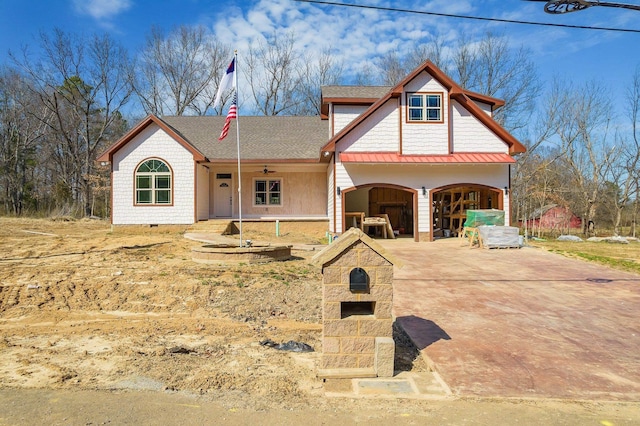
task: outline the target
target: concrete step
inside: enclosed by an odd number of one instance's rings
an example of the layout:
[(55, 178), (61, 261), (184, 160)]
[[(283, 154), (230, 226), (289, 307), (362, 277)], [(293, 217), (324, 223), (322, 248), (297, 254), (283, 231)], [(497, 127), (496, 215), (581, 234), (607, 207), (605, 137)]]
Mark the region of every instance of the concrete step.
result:
[(190, 226), (187, 230), (187, 232), (192, 233), (208, 233), (219, 234), (221, 235), (227, 233), (231, 229), (232, 221), (227, 219), (222, 220), (220, 219), (214, 219), (216, 220), (201, 221), (194, 224)]

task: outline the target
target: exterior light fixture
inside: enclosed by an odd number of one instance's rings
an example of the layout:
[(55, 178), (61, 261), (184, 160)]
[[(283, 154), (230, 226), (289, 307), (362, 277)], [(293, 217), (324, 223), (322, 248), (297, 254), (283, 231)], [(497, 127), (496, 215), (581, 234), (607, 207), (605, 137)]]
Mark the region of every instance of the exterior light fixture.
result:
[(336, 192), (337, 196), (340, 196), (341, 194), (341, 188), (339, 187), (337, 187)]
[(427, 195), (427, 191), (425, 186), (422, 186), (422, 192), (423, 196), (426, 196)]
[(506, 186), (504, 187), (505, 195), (509, 195), (509, 188)]

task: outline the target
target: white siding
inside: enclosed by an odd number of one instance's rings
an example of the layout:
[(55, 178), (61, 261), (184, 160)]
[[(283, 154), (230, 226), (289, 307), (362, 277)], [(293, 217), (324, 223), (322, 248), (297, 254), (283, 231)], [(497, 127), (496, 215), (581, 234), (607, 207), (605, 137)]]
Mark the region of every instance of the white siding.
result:
[(491, 117), (492, 117), (492, 114), (491, 105), (480, 102), (474, 101), (475, 104), (486, 113)]
[(340, 141), (339, 145), (336, 149), (340, 151), (375, 152), (399, 152), (399, 145), (398, 104), (396, 99), (391, 99), (363, 121)]
[[(405, 87), (405, 93), (403, 93), (401, 101), (402, 107), (402, 153), (408, 155), (449, 154), (449, 137), (448, 106), (449, 100), (448, 91), (438, 81), (434, 79), (427, 73), (423, 72), (408, 84)], [(442, 93), (442, 110), (443, 123), (406, 123), (406, 92), (412, 93), (417, 92)]]
[(508, 145), (480, 122), (477, 118), (472, 115), (461, 105), (457, 101), (452, 101), (453, 127), (453, 152), (508, 152)]
[(332, 136), (338, 133), (352, 121), (364, 112), (368, 107), (364, 105), (334, 105), (333, 110), (333, 125), (334, 127)]
[[(156, 125), (151, 124), (126, 145), (113, 155), (113, 224), (190, 224), (194, 222), (194, 160), (192, 154), (179, 144)], [(173, 206), (134, 206), (134, 176), (136, 167), (144, 160), (149, 158), (159, 158), (167, 162), (172, 170), (172, 188)]]

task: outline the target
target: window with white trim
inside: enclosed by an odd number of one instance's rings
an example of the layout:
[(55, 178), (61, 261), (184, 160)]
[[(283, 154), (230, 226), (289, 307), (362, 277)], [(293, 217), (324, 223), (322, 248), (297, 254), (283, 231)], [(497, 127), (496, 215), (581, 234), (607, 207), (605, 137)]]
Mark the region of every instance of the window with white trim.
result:
[(135, 174), (135, 204), (140, 205), (168, 205), (172, 203), (172, 180), (171, 171), (168, 165), (160, 159), (148, 159), (139, 165)]
[(254, 182), (254, 204), (257, 206), (280, 206), (282, 202), (281, 193), (281, 179), (256, 179)]
[(412, 122), (443, 122), (442, 103), (442, 93), (412, 93), (407, 95), (407, 121)]

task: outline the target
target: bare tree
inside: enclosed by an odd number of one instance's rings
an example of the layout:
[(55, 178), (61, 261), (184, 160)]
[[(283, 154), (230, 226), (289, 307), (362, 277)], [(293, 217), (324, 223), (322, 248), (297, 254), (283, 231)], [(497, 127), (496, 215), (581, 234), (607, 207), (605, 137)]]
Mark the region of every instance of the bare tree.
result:
[(611, 161), (605, 165), (607, 167), (605, 175), (607, 179), (607, 186), (609, 190), (606, 194), (609, 198), (607, 203), (612, 211), (612, 222), (615, 235), (620, 235), (622, 216), (623, 211), (629, 207), (631, 201), (637, 199), (640, 180), (640, 136), (638, 126), (640, 122), (640, 67), (637, 67), (626, 93), (626, 107), (632, 130), (626, 135), (618, 135)]
[[(527, 151), (519, 156), (512, 172), (513, 179), (511, 193), (512, 211), (517, 219), (530, 218), (532, 211), (552, 202), (567, 206), (568, 202), (561, 188), (554, 188), (553, 202), (550, 200), (547, 182), (561, 182), (563, 179), (552, 179), (550, 175), (558, 175), (558, 162), (562, 154), (555, 139), (560, 127), (562, 114), (565, 108), (566, 97), (559, 84), (553, 84), (544, 95), (545, 102), (531, 120), (530, 131), (525, 140)], [(533, 203), (532, 199), (537, 199), (537, 204)], [(538, 197), (531, 196), (536, 193)], [(544, 198), (539, 196), (545, 194)]]
[(395, 85), (401, 81), (407, 74), (410, 70), (409, 67), (409, 61), (402, 58), (398, 55), (397, 51), (391, 51), (376, 60), (378, 68), (381, 70), (381, 85), (391, 86)]
[(571, 175), (569, 183), (573, 193), (573, 210), (581, 212), (585, 228), (585, 234), (590, 233), (589, 225), (595, 220), (597, 207), (601, 202), (601, 195), (604, 183), (616, 153), (616, 146), (609, 143), (609, 135), (612, 116), (612, 105), (606, 91), (596, 83), (590, 82), (581, 87), (575, 88), (571, 86), (566, 87), (563, 114), (559, 117), (560, 121), (558, 136), (563, 154), (561, 161)]
[(509, 45), (506, 37), (488, 33), (477, 43), (473, 43), (463, 40), (454, 53), (453, 60), (457, 74), (454, 78), (465, 88), (473, 91), (504, 100), (506, 105), (497, 110), (494, 115), (495, 119), (508, 130), (513, 132), (524, 128), (528, 123), (529, 118), (535, 106), (535, 100), (539, 92), (540, 87), (535, 67), (531, 60), (529, 51), (523, 47), (512, 49)]
[(304, 99), (298, 90), (301, 80), (297, 72), (300, 68), (300, 57), (295, 48), (295, 39), (292, 33), (284, 35), (273, 34), (268, 40), (259, 42), (256, 46), (250, 47), (247, 62), (247, 69), (246, 73), (258, 113), (269, 116), (287, 114), (291, 114), (303, 103)]
[(540, 90), (540, 86), (535, 66), (531, 60), (528, 50), (522, 47), (515, 49), (510, 46), (506, 37), (488, 33), (481, 39), (475, 42), (464, 36), (453, 46), (447, 46), (442, 38), (437, 37), (429, 43), (417, 45), (407, 56), (402, 57), (393, 51), (378, 59), (376, 63), (380, 71), (379, 84), (392, 85), (396, 84), (409, 72), (427, 59), (432, 61), (455, 81), (466, 89), (504, 100), (506, 105), (494, 112), (494, 117), (503, 127), (512, 132), (521, 130), (525, 128), (535, 107), (535, 100)]
[(418, 67), (423, 62), (428, 59), (444, 72), (448, 75), (451, 75), (451, 68), (446, 54), (447, 48), (445, 40), (442, 36), (437, 35), (426, 44), (418, 44), (413, 48), (414, 54), (408, 59), (408, 72)]
[[(631, 121), (632, 126), (631, 137), (633, 145), (640, 152), (640, 64), (636, 69), (632, 79), (632, 84), (628, 90), (627, 94), (628, 108), (627, 112)], [(636, 175), (636, 182), (635, 184), (636, 190), (633, 202), (632, 223), (632, 236), (636, 237), (636, 229), (638, 206), (640, 191), (640, 172), (638, 168), (637, 162), (634, 170)]]
[(34, 205), (37, 197), (36, 186), (32, 178), (33, 171), (37, 165), (38, 143), (44, 136), (45, 130), (41, 120), (35, 118), (36, 114), (45, 116), (46, 113), (33, 94), (26, 79), (16, 71), (5, 68), (0, 72), (0, 187), (2, 191), (0, 197), (4, 200), (5, 212), (17, 215), (22, 215), (31, 200)]
[(443, 38), (438, 36), (427, 43), (416, 43), (411, 49), (411, 53), (404, 56), (399, 55), (397, 51), (393, 50), (378, 58), (375, 61), (376, 66), (379, 70), (379, 74), (373, 83), (369, 80), (363, 79), (362, 84), (379, 84), (389, 86), (396, 85), (412, 71), (428, 59), (449, 75), (449, 61), (445, 54), (446, 46)]
[(121, 110), (129, 100), (132, 90), (127, 77), (126, 67), (128, 60), (126, 50), (107, 35), (96, 35), (90, 38), (76, 37), (56, 28), (51, 36), (42, 32), (40, 44), (43, 52), (43, 58), (36, 62), (30, 61), (26, 51), (21, 59), (11, 54), (16, 64), (22, 68), (34, 85), (33, 89), (47, 114), (36, 115), (48, 128), (50, 133), (45, 151), (48, 155), (48, 160), (57, 171), (56, 184), (67, 188), (73, 201), (81, 207), (83, 214), (91, 214), (92, 193), (88, 177), (94, 173), (96, 155), (123, 133), (124, 125)]
[(183, 115), (188, 114), (205, 115), (210, 113), (221, 73), (231, 56), (231, 50), (212, 38), (204, 27), (180, 26), (167, 35), (157, 27), (152, 28), (138, 61), (131, 69), (131, 76), (136, 93), (146, 112), (157, 115)]
[(320, 109), (321, 87), (327, 85), (335, 85), (340, 83), (343, 67), (342, 63), (337, 62), (333, 57), (329, 49), (324, 49), (319, 56), (306, 55), (297, 73), (299, 77), (299, 82), (298, 89), (302, 102), (295, 108), (291, 111), (295, 115), (320, 115)]

